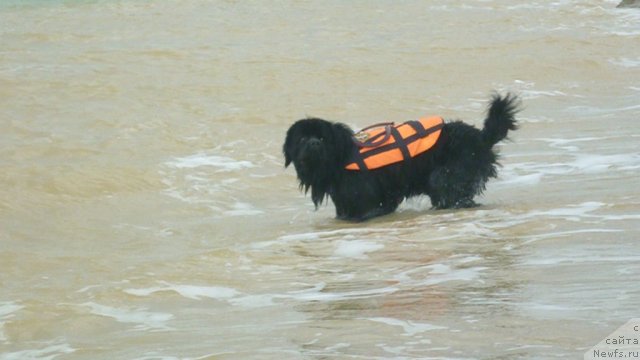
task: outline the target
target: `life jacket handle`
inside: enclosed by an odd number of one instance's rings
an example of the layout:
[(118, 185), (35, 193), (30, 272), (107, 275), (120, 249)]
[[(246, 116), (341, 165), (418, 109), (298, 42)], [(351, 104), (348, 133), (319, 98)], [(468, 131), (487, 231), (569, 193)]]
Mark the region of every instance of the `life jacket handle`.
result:
[(381, 127), (385, 127), (385, 135), (379, 140), (374, 142), (370, 142), (362, 141), (358, 140), (356, 136), (352, 137), (355, 144), (360, 147), (375, 147), (385, 143), (389, 139), (391, 135), (391, 128), (395, 124), (392, 122), (386, 122), (382, 123), (378, 123), (364, 128), (359, 131), (356, 135), (365, 131), (372, 128)]

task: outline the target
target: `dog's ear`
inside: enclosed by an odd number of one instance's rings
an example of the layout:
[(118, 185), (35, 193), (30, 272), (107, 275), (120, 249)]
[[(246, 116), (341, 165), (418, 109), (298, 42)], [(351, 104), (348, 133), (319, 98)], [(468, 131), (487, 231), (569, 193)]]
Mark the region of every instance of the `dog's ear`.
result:
[(289, 166), (291, 164), (292, 160), (292, 150), (291, 148), (293, 143), (292, 126), (287, 132), (284, 144), (283, 145), (283, 152), (285, 159), (285, 168)]
[(292, 160), (290, 156), (286, 151), (286, 149), (284, 153), (285, 157), (285, 168), (286, 168), (291, 164)]
[(354, 146), (355, 146), (352, 138), (353, 136), (353, 130), (345, 124), (339, 123), (333, 123), (332, 126), (333, 138), (336, 148), (336, 152), (340, 157), (339, 161), (341, 162), (346, 161), (346, 159), (351, 153)]

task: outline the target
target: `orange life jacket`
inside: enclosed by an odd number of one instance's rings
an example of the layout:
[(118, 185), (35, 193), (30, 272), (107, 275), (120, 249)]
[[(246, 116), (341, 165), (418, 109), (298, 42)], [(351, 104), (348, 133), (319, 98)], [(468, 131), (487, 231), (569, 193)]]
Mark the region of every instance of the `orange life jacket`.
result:
[(397, 125), (391, 123), (374, 125), (364, 129), (354, 135), (353, 139), (357, 146), (348, 163), (345, 167), (348, 170), (372, 170), (405, 160), (425, 152), (435, 144), (440, 135), (444, 122), (441, 117), (434, 116), (420, 119), (416, 121), (410, 121)]

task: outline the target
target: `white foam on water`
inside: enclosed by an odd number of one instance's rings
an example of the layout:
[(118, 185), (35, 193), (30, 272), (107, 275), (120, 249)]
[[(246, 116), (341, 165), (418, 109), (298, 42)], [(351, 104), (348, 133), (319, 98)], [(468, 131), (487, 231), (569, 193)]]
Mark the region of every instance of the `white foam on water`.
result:
[[(565, 176), (603, 174), (612, 173), (616, 171), (636, 171), (640, 169), (640, 153), (617, 154), (607, 155), (574, 153), (574, 160), (561, 163), (513, 163), (505, 165), (500, 173), (500, 177), (495, 184), (504, 185), (521, 185), (525, 186), (534, 185), (541, 182), (546, 177), (554, 178)], [(565, 145), (572, 142), (555, 141), (554, 146), (562, 147), (566, 150), (571, 151), (577, 151), (579, 147), (571, 145)], [(582, 139), (574, 139), (577, 141), (588, 141), (586, 137)]]
[(556, 238), (569, 236), (578, 234), (593, 233), (615, 233), (624, 232), (623, 230), (617, 229), (583, 229), (567, 231), (557, 232), (553, 232), (541, 234), (526, 236), (522, 238), (526, 239), (522, 244), (528, 244), (549, 238)]
[(396, 318), (378, 317), (374, 317), (372, 318), (364, 318), (367, 320), (393, 326), (397, 326), (402, 327), (405, 335), (411, 336), (428, 331), (448, 329), (447, 327), (439, 326), (426, 323), (421, 323), (415, 322), (408, 320), (401, 320)]
[(322, 234), (318, 233), (314, 233), (312, 232), (310, 233), (302, 233), (298, 234), (286, 235), (278, 237), (278, 241), (282, 241), (286, 242), (293, 241), (302, 241), (315, 240), (320, 238)]
[(345, 349), (351, 346), (351, 344), (349, 343), (342, 343), (342, 342), (325, 348), (324, 350), (327, 351), (335, 351), (343, 349)]
[(520, 185), (525, 186), (535, 185), (541, 182), (542, 179), (544, 175), (540, 173), (536, 173), (524, 175), (518, 175), (514, 173), (509, 173), (500, 177), (502, 178), (495, 182), (501, 185)]
[(474, 280), (478, 278), (480, 273), (488, 268), (484, 267), (472, 267), (470, 268), (455, 269), (448, 273), (435, 274), (421, 281), (417, 281), (415, 285), (425, 286), (429, 286), (448, 282), (457, 281), (469, 281)]
[(488, 268), (479, 266), (471, 267), (457, 268), (454, 266), (465, 264), (478, 260), (474, 257), (468, 258), (466, 257), (461, 259), (450, 259), (450, 263), (440, 263), (425, 265), (399, 273), (393, 278), (405, 287), (429, 286), (457, 281), (463, 281), (467, 282), (477, 279), (482, 271)]
[(638, 24), (640, 21), (640, 15), (636, 9), (630, 8), (618, 8), (614, 5), (620, 4), (620, 0), (611, 0), (609, 6), (605, 6), (589, 7), (582, 11), (586, 13), (590, 10), (608, 13), (609, 17), (598, 16), (598, 19), (608, 19), (605, 21), (599, 21), (591, 25), (596, 31), (620, 36), (635, 36), (640, 35), (640, 31), (638, 31)]
[(4, 326), (10, 318), (14, 317), (16, 313), (25, 307), (14, 302), (0, 302), (0, 341), (7, 341), (6, 336), (4, 332)]
[[(613, 113), (629, 111), (640, 109), (640, 105), (631, 105), (619, 107), (592, 106), (582, 105), (573, 106), (567, 107), (567, 111), (575, 115), (578, 114), (590, 116), (595, 116), (610, 115)], [(632, 137), (635, 135), (631, 135)]]
[(522, 98), (526, 100), (534, 99), (542, 97), (556, 97), (560, 96), (564, 97), (569, 95), (568, 94), (564, 92), (556, 90), (523, 90), (521, 93)]
[(280, 236), (277, 240), (290, 241), (294, 240), (317, 239), (321, 238), (336, 239), (341, 239), (351, 235), (360, 235), (365, 234), (369, 235), (374, 234), (383, 234), (387, 235), (391, 233), (394, 233), (398, 230), (394, 228), (345, 228), (347, 229), (342, 229), (305, 233)]
[(636, 264), (640, 262), (640, 256), (624, 256), (620, 255), (612, 256), (585, 256), (577, 254), (579, 255), (567, 256), (546, 257), (544, 258), (525, 260), (522, 264), (528, 266), (556, 265), (561, 264), (573, 264), (596, 263), (619, 263), (621, 264), (625, 262)]
[(282, 245), (290, 242), (294, 242), (301, 241), (301, 242), (315, 240), (319, 239), (320, 235), (317, 233), (310, 232), (312, 233), (304, 233), (288, 235), (281, 236), (274, 240), (262, 241), (254, 243), (250, 245), (252, 249), (265, 249), (275, 245)]
[(640, 220), (640, 214), (631, 214), (629, 215), (604, 215), (600, 216), (601, 219), (606, 220)]
[(391, 286), (379, 288), (341, 292), (324, 292), (323, 290), (327, 285), (323, 282), (317, 284), (312, 288), (299, 291), (290, 292), (282, 296), (284, 298), (288, 298), (300, 301), (327, 301), (325, 302), (352, 299), (363, 298), (393, 293), (399, 290), (399, 288)]
[(69, 344), (65, 343), (63, 344), (57, 344), (53, 345), (40, 349), (34, 349), (22, 350), (13, 352), (9, 352), (0, 354), (0, 360), (50, 360), (54, 359), (59, 356), (72, 353), (78, 349), (72, 348)]
[(589, 202), (585, 202), (567, 207), (561, 208), (557, 208), (545, 211), (534, 211), (527, 214), (532, 217), (545, 216), (557, 217), (572, 218), (570, 219), (576, 218), (583, 217), (587, 215), (592, 212), (602, 208), (606, 206), (606, 203), (598, 202), (591, 201)]
[[(247, 185), (241, 180), (246, 178), (247, 173), (232, 175), (228, 173), (257, 167), (252, 162), (239, 160), (215, 154), (201, 152), (188, 156), (175, 158), (165, 162), (165, 169), (161, 172), (164, 177), (163, 182), (166, 186), (163, 194), (190, 204), (197, 204), (209, 209), (219, 217), (254, 216), (264, 214), (264, 211), (250, 201), (238, 198), (236, 194), (243, 192)], [(213, 175), (221, 172), (225, 175)]]
[(174, 292), (186, 298), (194, 300), (201, 300), (205, 298), (228, 302), (229, 304), (246, 308), (258, 308), (276, 305), (275, 300), (290, 298), (290, 296), (283, 294), (253, 294), (245, 295), (235, 289), (227, 287), (213, 286), (179, 285), (164, 283), (165, 286), (131, 289), (125, 289), (124, 292), (131, 295), (143, 297), (152, 295), (161, 292)]
[(465, 256), (461, 257), (458, 261), (458, 263), (462, 264), (466, 264), (466, 263), (478, 261), (483, 260), (483, 258), (479, 256), (471, 255), (469, 256)]
[[(508, 90), (511, 91), (516, 91), (522, 99), (527, 100), (534, 99), (542, 97), (570, 96), (566, 93), (558, 90), (535, 90), (536, 83), (531, 81), (515, 80), (512, 86), (506, 87), (498, 87), (499, 92), (503, 92)], [(561, 26), (559, 29), (560, 30), (564, 29)], [(534, 31), (538, 31), (536, 28)]]
[(252, 162), (244, 160), (238, 160), (228, 157), (203, 153), (198, 153), (196, 154), (184, 157), (175, 158), (171, 161), (167, 162), (167, 165), (181, 169), (187, 168), (189, 169), (201, 167), (214, 167), (220, 169), (217, 171), (226, 172), (239, 170), (256, 167)]
[(272, 306), (276, 304), (274, 300), (278, 298), (282, 298), (283, 296), (272, 294), (260, 294), (256, 295), (250, 295), (237, 297), (229, 300), (232, 305), (247, 308), (256, 308)]
[(618, 23), (613, 27), (609, 25), (610, 33), (616, 35), (621, 36), (625, 36), (634, 37), (640, 35), (640, 30), (638, 30), (638, 23), (640, 23), (640, 15), (636, 9), (628, 8), (629, 9), (622, 8), (620, 9), (615, 9), (625, 14), (616, 18)]
[(534, 4), (524, 3), (520, 3), (522, 4), (517, 4), (505, 6), (505, 9), (512, 10), (526, 9), (527, 10), (536, 10), (545, 9), (545, 11), (548, 7), (544, 5)]
[(490, 238), (495, 238), (497, 234), (491, 229), (483, 226), (479, 223), (469, 222), (464, 223), (460, 224), (456, 227), (456, 231), (460, 234), (473, 234), (474, 236), (478, 236)]
[(188, 358), (180, 358), (172, 356), (167, 356), (159, 355), (151, 353), (144, 356), (143, 357), (133, 358), (133, 360), (180, 360), (184, 360)]
[(533, 219), (540, 218), (561, 218), (568, 221), (580, 221), (586, 219), (598, 219), (600, 220), (605, 219), (606, 215), (596, 215), (590, 213), (603, 208), (608, 205), (601, 202), (583, 202), (583, 203), (572, 205), (565, 207), (555, 208), (547, 210), (537, 210), (517, 215), (511, 215), (511, 221), (517, 221), (524, 222)]
[(89, 308), (92, 314), (111, 318), (119, 322), (124, 323), (136, 324), (136, 330), (169, 329), (169, 327), (165, 324), (174, 317), (171, 313), (151, 312), (142, 309), (129, 309), (112, 307), (92, 302), (87, 302), (79, 305)]
[(16, 312), (24, 308), (25, 307), (14, 302), (0, 302), (0, 319), (5, 319), (9, 317), (15, 313)]
[(195, 357), (187, 357), (181, 356), (181, 357), (162, 355), (156, 352), (147, 352), (143, 356), (131, 359), (133, 360), (207, 360), (216, 359), (220, 356), (230, 355), (230, 352), (226, 352), (214, 353), (203, 355)]
[(582, 172), (590, 174), (597, 173), (607, 172), (609, 169), (617, 167), (621, 170), (635, 170), (640, 169), (640, 154), (623, 154), (607, 155), (585, 154), (576, 156), (576, 160), (571, 165)]
[(421, 212), (431, 208), (432, 206), (430, 199), (426, 196), (417, 196), (419, 197), (414, 197), (406, 199), (401, 203), (398, 209), (398, 213), (406, 210), (413, 210), (411, 211)]
[(431, 264), (433, 265), (428, 265), (423, 267), (423, 268), (428, 269), (430, 269), (430, 274), (444, 274), (451, 273), (452, 271), (451, 267), (449, 265), (441, 264)]
[(252, 205), (248, 203), (241, 202), (237, 202), (232, 205), (232, 210), (228, 210), (224, 212), (226, 215), (233, 216), (250, 216), (262, 214), (265, 212), (256, 208)]
[(384, 343), (379, 343), (375, 345), (380, 348), (386, 352), (386, 353), (395, 355), (397, 356), (391, 357), (385, 357), (385, 359), (402, 360), (406, 360), (408, 351), (412, 348), (409, 346), (391, 346)]
[(569, 151), (577, 151), (581, 149), (578, 146), (569, 144), (576, 144), (574, 143), (587, 142), (600, 141), (605, 140), (610, 138), (607, 137), (584, 137), (580, 138), (573, 138), (569, 139), (563, 138), (537, 138), (532, 140), (541, 141), (548, 143), (550, 147), (563, 149)]
[(367, 258), (366, 253), (376, 251), (384, 248), (384, 245), (369, 241), (361, 240), (341, 240), (336, 242), (336, 248), (334, 251), (334, 256), (341, 257), (359, 259)]
[(609, 59), (609, 62), (615, 65), (627, 68), (631, 68), (640, 66), (640, 58), (631, 59), (633, 58), (621, 57), (623, 58)]
[[(607, 208), (611, 205), (605, 203), (590, 201), (577, 204), (572, 204), (565, 207), (554, 208), (546, 210), (537, 210), (531, 211), (521, 214), (507, 214), (503, 217), (510, 219), (501, 222), (499, 225), (478, 223), (484, 227), (492, 228), (502, 228), (519, 224), (538, 218), (560, 218), (569, 221), (579, 221), (588, 220), (593, 223), (597, 222), (614, 221), (633, 220), (640, 219), (640, 214), (624, 214), (620, 215), (604, 214), (593, 214), (598, 210)], [(586, 228), (582, 227), (581, 229), (564, 232), (549, 233), (532, 235), (522, 237), (525, 239), (529, 239), (528, 242), (540, 240), (546, 237), (560, 236), (580, 233), (599, 232), (619, 232), (622, 230), (607, 228)]]
[(523, 345), (510, 348), (507, 348), (506, 351), (513, 351), (529, 349), (542, 349), (553, 348), (553, 345), (535, 344), (533, 345)]
[(162, 355), (156, 352), (149, 352), (142, 356), (143, 357), (132, 358), (132, 360), (207, 360), (216, 359), (220, 356), (224, 356), (229, 354), (229, 352), (213, 353), (199, 356), (195, 357), (187, 357), (181, 356), (181, 357)]
[(258, 242), (251, 245), (252, 248), (257, 249), (262, 249), (277, 245), (282, 245), (291, 242), (302, 242), (322, 239), (323, 240), (352, 240), (361, 237), (376, 238), (385, 238), (389, 236), (392, 236), (398, 232), (398, 228), (348, 228), (346, 229), (341, 229), (325, 231), (299, 233), (279, 236), (276, 240)]
[(216, 286), (177, 285), (173, 284), (165, 283), (165, 286), (136, 289), (127, 289), (123, 290), (125, 293), (137, 296), (148, 296), (160, 292), (175, 292), (184, 297), (195, 300), (200, 300), (203, 298), (208, 298), (220, 300), (228, 299), (236, 296), (240, 293), (233, 288)]

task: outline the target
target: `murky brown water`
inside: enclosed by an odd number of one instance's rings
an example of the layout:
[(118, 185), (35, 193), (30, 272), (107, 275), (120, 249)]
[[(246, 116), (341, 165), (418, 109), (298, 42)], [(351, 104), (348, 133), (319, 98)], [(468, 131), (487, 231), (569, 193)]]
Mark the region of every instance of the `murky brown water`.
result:
[[(578, 358), (610, 332), (638, 314), (640, 299), (640, 190), (640, 11), (615, 9), (616, 1), (478, 1), (340, 2), (129, 1), (35, 2), (0, 7), (0, 359), (388, 359), (437, 358), (441, 359)], [(284, 170), (280, 152), (285, 130), (297, 118), (312, 115), (344, 121), (356, 128), (384, 120), (405, 120), (432, 113), (480, 124), (488, 95), (492, 89), (521, 93), (525, 104), (521, 127), (501, 149), (504, 167), (475, 210), (431, 211), (428, 199), (410, 200), (395, 214), (357, 225), (334, 220), (331, 204), (315, 212), (310, 200), (298, 192), (294, 170)]]

